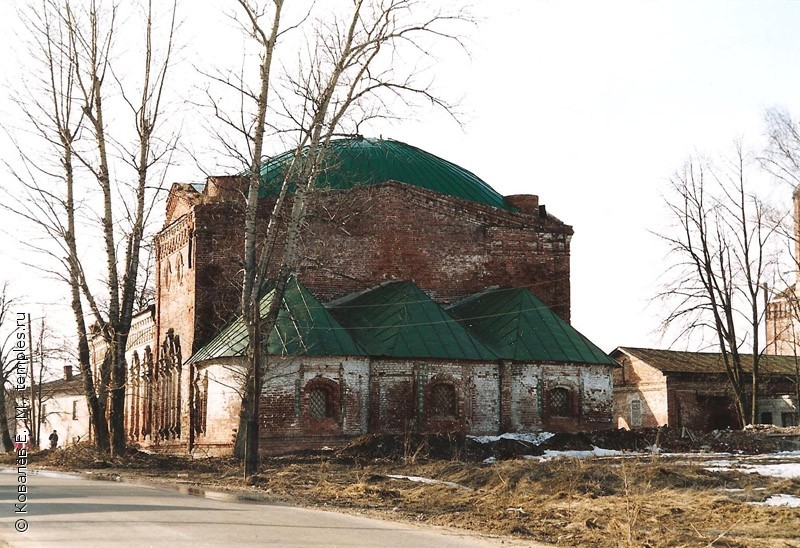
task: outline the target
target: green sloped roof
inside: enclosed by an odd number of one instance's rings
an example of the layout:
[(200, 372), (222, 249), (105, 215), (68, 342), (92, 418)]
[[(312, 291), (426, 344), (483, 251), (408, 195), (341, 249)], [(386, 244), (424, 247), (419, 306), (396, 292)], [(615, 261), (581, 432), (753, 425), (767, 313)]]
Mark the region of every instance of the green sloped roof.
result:
[[(363, 185), (371, 185), (394, 181), (416, 186), (440, 193), (502, 209), (513, 210), (500, 194), (474, 174), (454, 164), (413, 146), (397, 141), (358, 137), (346, 139), (333, 140), (325, 154), (321, 171), (316, 183), (319, 188), (343, 190)], [(261, 167), (262, 179), (265, 185), (261, 195), (274, 195), (278, 190), (291, 163), (294, 150), (290, 150), (273, 158)]]
[(330, 311), (352, 334), (356, 340), (370, 355), (403, 358), (426, 358), (492, 361), (499, 359), (497, 355), (470, 334), (412, 282), (392, 282), (338, 302)]
[(448, 313), (457, 319), (477, 338), (496, 351), (502, 358), (520, 361), (545, 361), (617, 365), (614, 361), (600, 349), (552, 311), (527, 289), (496, 289), (469, 297), (447, 308)]
[[(332, 317), (324, 307), (296, 278), (292, 277), (288, 282), (276, 324), (269, 337), (268, 350), (271, 355), (292, 356), (363, 356), (364, 352), (345, 329)], [(187, 363), (192, 363), (215, 358), (244, 355), (249, 342), (246, 326), (241, 316), (237, 316), (220, 331), (217, 336), (193, 355)], [(266, 314), (274, 292), (270, 289), (262, 298), (260, 302), (261, 314)]]

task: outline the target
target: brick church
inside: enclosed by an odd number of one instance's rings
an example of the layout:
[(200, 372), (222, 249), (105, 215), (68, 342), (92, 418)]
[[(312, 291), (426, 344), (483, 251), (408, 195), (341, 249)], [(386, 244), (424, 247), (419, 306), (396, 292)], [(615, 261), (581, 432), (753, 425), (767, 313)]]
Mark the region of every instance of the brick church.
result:
[[(548, 212), (535, 195), (502, 196), (469, 171), (417, 148), (397, 141), (356, 137), (332, 141), (311, 202), (301, 245), (301, 262), (284, 296), (279, 319), (269, 338), (270, 364), (262, 395), (262, 447), (268, 452), (335, 444), (369, 432), (456, 431), (471, 435), (520, 431), (612, 428), (612, 370), (617, 364), (570, 325), (570, 243), (572, 228)], [(229, 451), (238, 425), (239, 385), (247, 341), (246, 328), (237, 313), (242, 270), (243, 182), (239, 177), (210, 177), (204, 185), (174, 184), (168, 196), (164, 226), (156, 237), (156, 306), (137, 316), (129, 343), (128, 430), (130, 442), (169, 450)], [(263, 165), (262, 221), (264, 225), (291, 151)], [(273, 294), (267, 290), (261, 303), (265, 310)]]

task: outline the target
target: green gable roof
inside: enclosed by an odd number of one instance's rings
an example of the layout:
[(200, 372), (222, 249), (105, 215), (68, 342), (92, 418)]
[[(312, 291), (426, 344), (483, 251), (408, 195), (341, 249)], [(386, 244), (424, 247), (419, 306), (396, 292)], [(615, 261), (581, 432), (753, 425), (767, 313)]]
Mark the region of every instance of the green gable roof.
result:
[[(472, 173), (454, 164), (413, 146), (397, 141), (358, 137), (330, 141), (316, 185), (321, 188), (342, 190), (364, 185), (373, 185), (391, 181), (395, 181), (423, 188), (440, 193), (498, 208), (512, 210), (510, 206), (498, 192)], [(290, 150), (273, 158), (262, 166), (261, 175), (266, 188), (262, 190), (261, 196), (276, 194), (292, 161), (294, 150)]]
[(412, 282), (392, 282), (338, 302), (330, 311), (351, 332), (356, 340), (370, 355), (403, 358), (431, 358), (440, 359), (493, 361), (498, 359), (497, 355), (479, 341), (474, 338), (456, 321), (445, 312)]
[(553, 312), (527, 289), (496, 289), (469, 297), (447, 308), (448, 312), (470, 331), (474, 336), (496, 351), (502, 358), (520, 361), (545, 361), (616, 365), (614, 361), (599, 348)]
[[(363, 356), (364, 352), (347, 332), (328, 312), (324, 307), (305, 287), (292, 277), (288, 282), (276, 324), (269, 337), (268, 348), (270, 354), (284, 356)], [(217, 336), (193, 355), (187, 363), (192, 363), (215, 358), (244, 355), (249, 342), (246, 326), (241, 316), (237, 316), (219, 332)], [(266, 314), (275, 291), (270, 290), (261, 299), (260, 304), (261, 314)]]

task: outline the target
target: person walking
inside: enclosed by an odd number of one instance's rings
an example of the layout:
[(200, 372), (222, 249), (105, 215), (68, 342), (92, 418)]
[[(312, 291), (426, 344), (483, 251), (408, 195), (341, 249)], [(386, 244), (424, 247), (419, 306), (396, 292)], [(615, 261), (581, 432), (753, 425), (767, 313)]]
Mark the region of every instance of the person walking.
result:
[(56, 430), (55, 429), (49, 437), (50, 445), (50, 449), (56, 449), (58, 444), (58, 440), (59, 438)]

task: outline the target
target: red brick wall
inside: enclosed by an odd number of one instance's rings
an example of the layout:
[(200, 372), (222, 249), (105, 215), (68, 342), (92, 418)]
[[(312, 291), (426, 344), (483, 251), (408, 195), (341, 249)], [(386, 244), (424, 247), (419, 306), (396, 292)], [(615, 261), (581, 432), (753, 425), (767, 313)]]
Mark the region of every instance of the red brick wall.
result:
[[(656, 427), (667, 425), (669, 421), (667, 391), (667, 379), (661, 371), (649, 365), (637, 358), (619, 353), (616, 358), (623, 366), (614, 370), (614, 413), (616, 426), (622, 428)], [(641, 424), (635, 425), (631, 416), (631, 402), (639, 400), (641, 414), (640, 418)]]
[[(274, 363), (265, 381), (261, 409), (261, 435), (263, 452), (270, 453), (340, 444), (368, 432), (384, 432), (400, 434), (413, 431), (433, 432), (440, 431), (479, 435), (496, 434), (502, 431), (533, 431), (543, 428), (574, 431), (611, 427), (610, 371), (602, 366), (555, 365), (514, 365), (508, 382), (529, 389), (529, 398), (519, 398), (519, 390), (510, 390), (510, 402), (501, 405), (500, 365), (492, 363), (400, 360), (353, 358), (299, 358)], [(241, 368), (241, 358), (225, 358), (198, 366), (210, 375), (207, 420), (205, 432), (195, 439), (195, 449), (219, 453), (229, 450), (238, 421), (239, 397), (232, 388), (237, 382), (236, 368)], [(565, 418), (540, 417), (538, 387), (541, 376), (545, 386), (570, 386), (575, 396), (575, 416)], [(451, 384), (455, 392), (455, 416), (438, 418), (432, 412), (432, 388), (441, 383)], [(310, 412), (310, 392), (319, 387), (333, 390), (335, 413), (328, 418), (313, 418)], [(501, 429), (501, 407), (510, 409), (511, 417), (504, 419), (513, 427)], [(592, 396), (597, 389), (607, 394), (596, 402)]]
[(685, 376), (670, 375), (667, 380), (667, 389), (669, 412), (669, 425), (676, 428), (685, 427), (693, 430), (708, 431), (715, 429), (732, 428), (738, 427), (735, 409), (733, 405), (732, 391), (726, 377), (722, 375), (689, 375)]
[(329, 213), (336, 210), (335, 200), (337, 193), (321, 194), (304, 240), (307, 259), (302, 275), (303, 282), (323, 299), (331, 299), (372, 286), (385, 280), (411, 279), (438, 302), (450, 302), (495, 285), (508, 287), (527, 286), (566, 320), (570, 319), (569, 244), (572, 228), (551, 217), (541, 219), (537, 216), (514, 214), (402, 184), (388, 183), (351, 191), (343, 199), (359, 205), (345, 208), (350, 213), (339, 212), (338, 219), (328, 220)]

